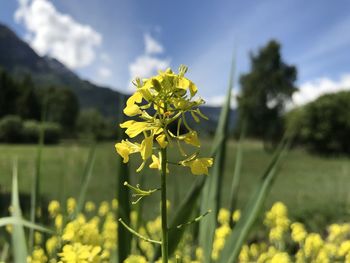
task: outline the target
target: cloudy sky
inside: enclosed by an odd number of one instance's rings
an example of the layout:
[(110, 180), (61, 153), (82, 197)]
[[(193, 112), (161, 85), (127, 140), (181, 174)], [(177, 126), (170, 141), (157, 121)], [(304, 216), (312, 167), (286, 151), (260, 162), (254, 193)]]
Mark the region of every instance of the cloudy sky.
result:
[(230, 0), (208, 1), (181, 0), (169, 2), (157, 0), (1, 0), (0, 22), (7, 24), (40, 54), (55, 57), (82, 77), (124, 92), (130, 91), (130, 80), (136, 76), (146, 77), (168, 66), (176, 68), (181, 64), (189, 65), (189, 75), (199, 86), (201, 95), (212, 104), (219, 104), (225, 92), (233, 49), (237, 54), (237, 74), (249, 71), (249, 51), (255, 51), (269, 40), (273, 38), (281, 42), (283, 55), (286, 61), (298, 66), (298, 85), (301, 91), (294, 96), (295, 103), (302, 104), (322, 94), (350, 88), (350, 1), (346, 0), (327, 1), (323, 0), (278, 0), (234, 1)]

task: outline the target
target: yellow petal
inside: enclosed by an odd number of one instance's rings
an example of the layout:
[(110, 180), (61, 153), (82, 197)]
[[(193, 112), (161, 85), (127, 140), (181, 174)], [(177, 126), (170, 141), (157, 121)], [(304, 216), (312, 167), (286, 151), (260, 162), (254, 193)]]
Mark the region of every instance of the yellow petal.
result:
[(143, 160), (147, 160), (152, 154), (153, 140), (153, 136), (149, 136), (144, 139), (141, 144), (141, 155)]
[(115, 147), (118, 154), (123, 157), (123, 162), (126, 163), (129, 161), (129, 155), (136, 152), (140, 151), (140, 146), (141, 145), (132, 143), (126, 140), (124, 140), (121, 142), (116, 144)]
[(161, 169), (160, 160), (157, 156), (153, 155), (152, 156), (152, 163), (148, 166), (153, 169), (157, 169), (159, 170)]
[(198, 147), (200, 147), (200, 142), (198, 138), (197, 133), (196, 131), (192, 131), (190, 132), (186, 134), (185, 134), (183, 138), (185, 143)]
[(135, 92), (133, 95), (128, 98), (127, 102), (127, 106), (130, 105), (134, 105), (136, 103), (141, 103), (142, 99), (142, 94), (139, 92)]
[(160, 134), (162, 135), (159, 135), (156, 139), (161, 148), (163, 148), (167, 147), (168, 143), (166, 140), (166, 135), (164, 134)]
[(123, 128), (127, 128), (134, 124), (136, 122), (133, 120), (128, 120), (130, 121), (125, 121), (125, 122), (120, 124), (120, 127)]
[(144, 131), (146, 131), (152, 129), (148, 123), (144, 122), (135, 122), (135, 120), (131, 126), (130, 124), (125, 132), (130, 138), (136, 137), (136, 136)]
[(188, 87), (189, 89), (190, 83), (190, 82), (187, 78), (183, 77), (180, 77), (178, 80), (178, 88), (180, 88), (186, 90)]
[(183, 163), (181, 164), (188, 167), (190, 167), (192, 174), (197, 175), (207, 174), (208, 176), (208, 167), (211, 167), (213, 163), (213, 159), (211, 158), (199, 158), (192, 161)]
[(190, 82), (189, 88), (191, 96), (193, 97), (197, 92), (198, 90), (197, 86), (192, 82)]
[(141, 110), (140, 109), (136, 104), (131, 104), (133, 105), (129, 105), (125, 107), (123, 111), (125, 115), (129, 116), (130, 117), (140, 114), (141, 114)]

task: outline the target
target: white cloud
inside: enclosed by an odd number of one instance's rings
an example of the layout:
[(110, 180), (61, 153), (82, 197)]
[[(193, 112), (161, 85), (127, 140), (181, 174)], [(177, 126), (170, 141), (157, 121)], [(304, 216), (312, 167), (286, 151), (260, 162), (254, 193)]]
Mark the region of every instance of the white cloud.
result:
[(164, 52), (164, 50), (163, 46), (150, 35), (147, 33), (145, 34), (144, 34), (145, 52), (147, 54), (159, 54)]
[(84, 25), (77, 22), (71, 16), (58, 12), (53, 4), (47, 0), (18, 0), (19, 6), (15, 14), (15, 18), (17, 22), (22, 22), (28, 31), (26, 38), (33, 49), (40, 55), (48, 55), (57, 59), (66, 65), (71, 68), (77, 68), (90, 65), (94, 61), (96, 54), (96, 48), (101, 44), (102, 40), (101, 35), (88, 25)]
[(148, 34), (144, 34), (144, 42), (145, 48), (144, 53), (136, 58), (135, 61), (130, 64), (129, 67), (130, 78), (133, 79), (136, 77), (145, 78), (149, 77), (154, 74), (159, 70), (163, 70), (170, 66), (170, 59), (166, 58), (165, 59), (156, 57), (155, 54), (163, 53), (164, 49), (163, 46), (152, 38)]
[(296, 106), (303, 105), (314, 100), (320, 96), (324, 94), (331, 93), (335, 93), (344, 90), (350, 90), (350, 74), (345, 74), (337, 80), (333, 80), (328, 78), (321, 78), (314, 80), (306, 82), (300, 85), (299, 89), (300, 90), (293, 95), (293, 101)]
[(105, 79), (110, 77), (112, 75), (112, 71), (108, 68), (104, 67), (100, 67), (97, 72), (98, 76)]

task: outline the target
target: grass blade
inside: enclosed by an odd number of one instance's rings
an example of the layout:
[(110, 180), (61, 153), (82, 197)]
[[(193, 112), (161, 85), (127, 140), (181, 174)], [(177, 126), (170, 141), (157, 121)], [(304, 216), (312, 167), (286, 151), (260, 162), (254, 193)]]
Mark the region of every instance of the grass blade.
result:
[(3, 248), (1, 252), (0, 258), (0, 262), (6, 262), (6, 261), (8, 257), (9, 248), (9, 244), (6, 242), (3, 247)]
[(204, 262), (210, 262), (214, 236), (217, 223), (217, 216), (220, 204), (220, 195), (225, 163), (226, 151), (226, 143), (229, 131), (229, 125), (228, 125), (231, 109), (231, 97), (233, 85), (234, 69), (235, 71), (234, 62), (234, 58), (232, 61), (232, 66), (229, 80), (229, 84), (225, 102), (222, 108), (219, 121), (214, 140), (214, 144), (217, 148), (217, 151), (214, 155), (214, 164), (211, 172), (204, 186), (200, 210), (200, 214), (203, 214), (210, 209), (212, 211), (205, 220), (201, 220), (199, 224), (199, 246), (204, 250)]
[(47, 228), (40, 225), (34, 224), (29, 221), (13, 216), (9, 216), (11, 217), (6, 217), (0, 218), (0, 227), (3, 227), (9, 225), (17, 225), (22, 226), (38, 231), (50, 234), (54, 234), (55, 232)]
[(85, 202), (86, 195), (92, 176), (93, 169), (95, 161), (96, 153), (96, 146), (97, 145), (93, 144), (90, 149), (87, 161), (84, 169), (84, 173), (82, 179), (82, 184), (80, 192), (78, 197), (76, 209), (74, 215), (74, 217), (78, 215), (83, 209)]
[[(45, 129), (44, 124), (46, 117), (46, 104), (45, 102), (44, 108), (45, 108), (42, 113), (42, 117), (40, 125), (39, 135), (39, 139), (37, 147), (37, 153), (36, 158), (34, 175), (31, 192), (31, 203), (30, 216), (30, 220), (34, 225), (36, 221), (36, 218), (37, 208), (41, 206), (40, 203), (40, 189), (41, 175), (42, 153), (44, 145), (45, 137)], [(29, 231), (29, 247), (30, 251), (32, 250), (34, 243), (34, 232), (31, 228)]]
[[(129, 168), (126, 164), (123, 163), (122, 159), (118, 154), (117, 160), (118, 164), (117, 173), (117, 198), (119, 202), (117, 218), (121, 218), (127, 225), (130, 225), (130, 214), (131, 208), (130, 206), (131, 202), (130, 197), (130, 193), (128, 188), (124, 186), (124, 182), (127, 181), (129, 182), (130, 173)], [(126, 228), (122, 227), (118, 227), (118, 262), (122, 263), (128, 256), (130, 252), (131, 246), (132, 237), (130, 232)], [(120, 100), (119, 115), (118, 119), (122, 122), (124, 119), (122, 108), (126, 101), (126, 97), (123, 95)], [(125, 135), (124, 133), (120, 133), (119, 139), (123, 139)], [(122, 240), (124, 242), (119, 242)]]
[[(27, 249), (24, 229), (22, 225), (17, 225), (13, 225), (12, 235), (12, 245), (14, 260), (16, 262), (26, 262), (28, 253)], [(22, 214), (19, 201), (18, 180), (18, 164), (16, 159), (13, 162), (12, 188), (11, 211), (11, 215), (19, 220), (22, 219)]]
[(237, 209), (238, 193), (239, 185), (241, 177), (242, 156), (242, 145), (245, 133), (245, 123), (243, 120), (243, 122), (239, 138), (237, 142), (237, 147), (235, 159), (234, 171), (232, 181), (230, 196), (230, 208), (231, 214)]
[(243, 212), (241, 218), (238, 222), (233, 231), (228, 238), (219, 259), (218, 263), (235, 263), (240, 252), (242, 246), (245, 241), (261, 210), (263, 206), (265, 200), (269, 192), (276, 177), (277, 173), (277, 169), (281, 160), (283, 155), (288, 147), (291, 139), (283, 139), (268, 167), (257, 186), (256, 189)]

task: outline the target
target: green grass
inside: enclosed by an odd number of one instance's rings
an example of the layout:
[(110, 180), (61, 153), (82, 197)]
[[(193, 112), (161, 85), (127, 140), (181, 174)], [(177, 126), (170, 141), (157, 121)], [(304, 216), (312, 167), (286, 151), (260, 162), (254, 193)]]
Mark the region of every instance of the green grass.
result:
[[(316, 229), (328, 223), (345, 219), (350, 213), (350, 162), (350, 158), (325, 158), (311, 155), (300, 149), (294, 149), (286, 156), (274, 185), (266, 203), (266, 208), (276, 201), (283, 201), (288, 207), (292, 217), (306, 222), (309, 227)], [(41, 190), (47, 199), (62, 199), (70, 196), (77, 197), (81, 183), (84, 170), (84, 165), (88, 156), (89, 146), (85, 145), (69, 144), (70, 145), (46, 146), (43, 152), (43, 157)], [(13, 156), (17, 156), (19, 164), (19, 191), (30, 193), (32, 179), (35, 169), (36, 145), (0, 145), (0, 188), (2, 192), (11, 190), (11, 168)], [(97, 202), (115, 197), (117, 161), (113, 143), (98, 144), (96, 151), (96, 160), (92, 179), (87, 194), (87, 199)], [(263, 151), (261, 143), (257, 142), (246, 142), (243, 146), (242, 180), (239, 190), (238, 206), (242, 206), (250, 195), (258, 178), (265, 169), (272, 155)], [(172, 167), (174, 172), (170, 175), (168, 180), (169, 197), (174, 207), (189, 188), (191, 182), (195, 179), (186, 168)], [(229, 194), (234, 167), (235, 142), (230, 141), (228, 147), (228, 159), (224, 177), (222, 205), (228, 208), (230, 200)], [(148, 171), (137, 174), (133, 173), (132, 183), (135, 184), (140, 180), (140, 176), (145, 176), (145, 184), (142, 188), (156, 188), (159, 181), (157, 170), (144, 169)], [(146, 207), (145, 212), (147, 217), (153, 217), (158, 214), (159, 205), (159, 193), (143, 200)], [(208, 155), (210, 147), (210, 141), (203, 143), (202, 156)], [(139, 163), (132, 157), (132, 172)]]

